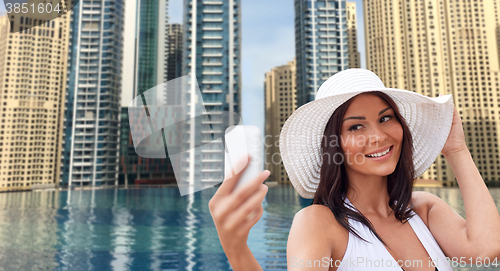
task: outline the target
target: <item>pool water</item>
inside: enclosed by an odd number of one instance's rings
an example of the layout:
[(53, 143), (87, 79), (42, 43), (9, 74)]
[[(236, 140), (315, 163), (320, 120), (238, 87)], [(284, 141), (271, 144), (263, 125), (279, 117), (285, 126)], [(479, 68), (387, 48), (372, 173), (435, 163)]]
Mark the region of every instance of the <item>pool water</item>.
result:
[[(215, 192), (216, 188), (207, 189), (194, 194), (181, 197), (177, 188), (144, 188), (142, 189), (114, 189), (4, 193), (0, 194), (0, 270), (201, 270), (231, 270), (218, 239), (217, 233), (208, 209), (208, 202)], [(252, 229), (249, 236), (248, 244), (264, 270), (286, 270), (286, 247), (289, 230), (295, 213), (302, 208), (311, 204), (311, 200), (302, 199), (291, 186), (270, 187), (264, 202), (264, 214), (260, 220)], [(464, 217), (465, 212), (459, 188), (426, 188), (426, 190), (439, 196)], [(494, 188), (489, 190), (500, 210), (500, 189)], [(478, 268), (458, 268), (455, 270), (485, 270)]]

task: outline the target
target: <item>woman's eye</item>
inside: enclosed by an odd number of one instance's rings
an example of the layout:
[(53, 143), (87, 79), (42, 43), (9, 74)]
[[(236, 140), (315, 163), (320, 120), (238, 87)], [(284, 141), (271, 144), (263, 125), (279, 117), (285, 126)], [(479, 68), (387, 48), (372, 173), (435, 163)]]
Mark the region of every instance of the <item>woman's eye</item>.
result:
[(381, 122), (384, 122), (389, 120), (393, 117), (391, 116), (387, 115), (389, 116), (385, 116), (381, 118)]
[(361, 125), (355, 125), (351, 126), (348, 130), (350, 131), (354, 131), (359, 129), (363, 126)]

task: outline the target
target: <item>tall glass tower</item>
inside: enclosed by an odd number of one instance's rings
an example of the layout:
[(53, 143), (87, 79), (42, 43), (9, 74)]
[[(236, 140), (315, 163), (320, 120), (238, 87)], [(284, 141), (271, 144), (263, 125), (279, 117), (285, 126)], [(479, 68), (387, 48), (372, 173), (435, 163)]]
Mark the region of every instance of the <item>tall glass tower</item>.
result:
[[(146, 91), (165, 82), (167, 78), (167, 65), (166, 61), (168, 53), (168, 46), (167, 42), (168, 34), (168, 0), (137, 0), (137, 8), (136, 29), (135, 42), (136, 40), (135, 53), (134, 97), (142, 94)], [(156, 96), (152, 96), (151, 99), (145, 98), (149, 101), (156, 100)], [(148, 95), (154, 95), (157, 93), (149, 90)], [(154, 106), (152, 103), (147, 106)]]
[[(209, 144), (215, 139), (220, 139), (225, 133), (224, 123), (231, 125), (240, 120), (233, 113), (240, 115), (241, 105), (241, 77), (240, 73), (241, 45), (241, 5), (240, 0), (205, 0), (201, 1), (185, 0), (184, 5), (184, 22), (185, 32), (183, 44), (183, 74), (191, 74), (192, 80), (197, 80), (205, 109), (210, 116), (199, 121), (191, 121), (188, 125), (189, 135), (185, 139), (191, 152), (183, 159), (183, 179), (191, 183), (198, 180), (207, 185), (218, 183), (222, 180), (224, 172), (222, 167), (224, 158), (224, 149), (222, 144)], [(193, 81), (184, 98), (188, 107), (188, 115), (195, 117), (193, 107), (198, 99)], [(229, 120), (223, 120), (224, 116), (228, 116)]]
[(317, 90), (324, 81), (334, 74), (345, 69), (349, 68), (348, 39), (348, 27), (346, 15), (346, 0), (295, 0), (295, 27), (297, 78), (297, 107), (315, 99)]
[[(136, 111), (145, 104), (148, 111), (144, 113), (143, 117), (163, 106), (166, 97), (163, 83), (167, 81), (168, 35), (168, 0), (137, 0), (135, 28), (134, 72), (133, 98), (138, 97), (132, 106), (122, 108), (121, 117), (119, 184), (126, 184), (140, 181), (150, 183), (175, 182), (172, 178), (173, 174), (170, 159), (154, 159), (139, 156), (132, 142), (130, 125), (140, 125), (140, 123), (131, 123), (130, 110)], [(133, 130), (138, 128), (132, 126)]]
[(69, 81), (66, 102), (62, 185), (85, 185), (116, 184), (118, 179), (118, 147), (121, 77), (124, 6), (123, 0), (85, 0), (78, 3), (73, 10), (72, 17), (70, 41)]

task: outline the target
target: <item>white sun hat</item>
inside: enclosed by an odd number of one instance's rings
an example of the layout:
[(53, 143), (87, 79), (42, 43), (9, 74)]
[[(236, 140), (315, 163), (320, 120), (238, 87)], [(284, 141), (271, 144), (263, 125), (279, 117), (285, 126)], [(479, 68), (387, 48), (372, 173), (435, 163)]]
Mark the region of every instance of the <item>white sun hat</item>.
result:
[(451, 128), (454, 109), (453, 99), (451, 94), (433, 98), (428, 97), (411, 91), (391, 88), (387, 88), (376, 74), (366, 69), (348, 69), (333, 75), (321, 85), (314, 100), (298, 108), (285, 122), (280, 133), (279, 146), (283, 163), (292, 184), (301, 196), (305, 198), (313, 198), (320, 181), (321, 157), (321, 142), (327, 122), (338, 107), (351, 98), (361, 93), (371, 91), (380, 91), (390, 96), (397, 106), (401, 115), (405, 120), (413, 138), (413, 159), (416, 178), (425, 172), (432, 164), (439, 155), (446, 141)]

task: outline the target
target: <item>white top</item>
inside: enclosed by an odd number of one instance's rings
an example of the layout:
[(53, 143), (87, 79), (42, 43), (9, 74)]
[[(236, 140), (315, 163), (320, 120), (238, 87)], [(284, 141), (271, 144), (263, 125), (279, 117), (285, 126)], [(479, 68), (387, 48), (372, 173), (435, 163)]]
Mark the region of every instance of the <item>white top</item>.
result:
[[(351, 233), (349, 233), (348, 245), (345, 253), (342, 262), (332, 263), (338, 267), (337, 271), (366, 270), (371, 270), (402, 271), (402, 268), (407, 269), (413, 266), (429, 266), (431, 261), (418, 263), (418, 261), (412, 262), (397, 262), (388, 251), (386, 248), (365, 225), (352, 219), (348, 219), (350, 226), (362, 237), (371, 243), (363, 241)], [(409, 223), (420, 241), (431, 258), (433, 263), (437, 267), (439, 271), (453, 271), (442, 250), (421, 218), (413, 211), (414, 216), (408, 220)], [(351, 207), (352, 205), (346, 196), (345, 205), (349, 208), (356, 210)]]

